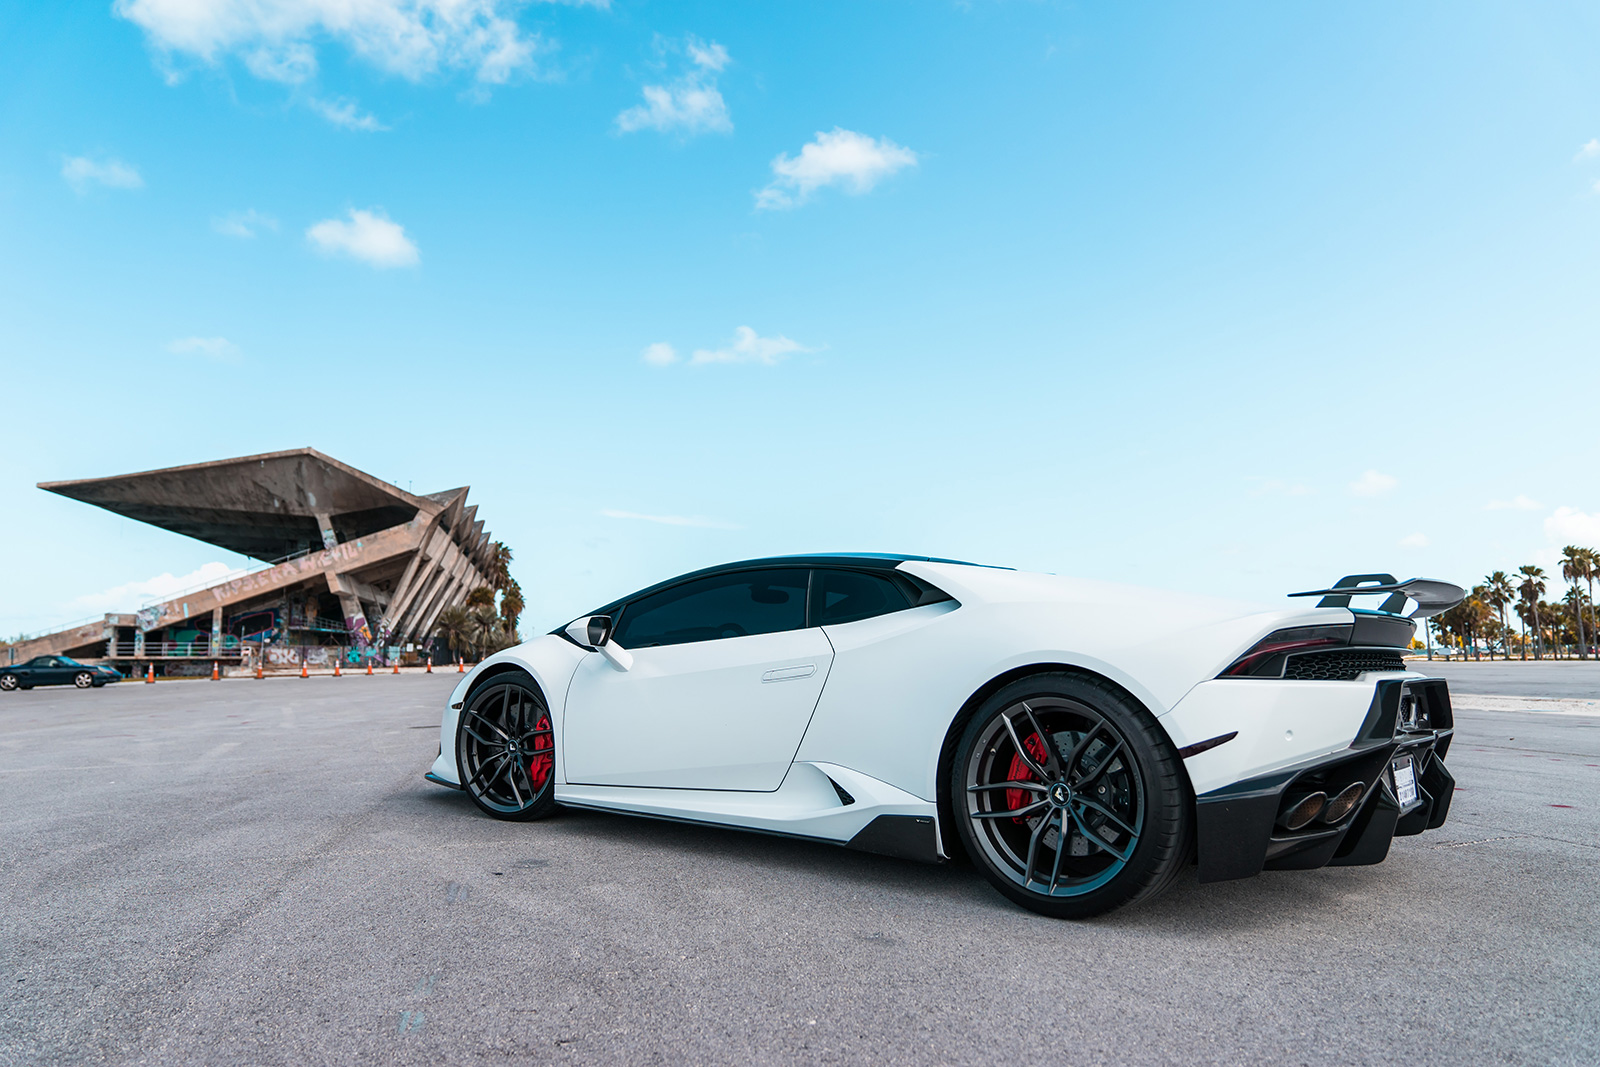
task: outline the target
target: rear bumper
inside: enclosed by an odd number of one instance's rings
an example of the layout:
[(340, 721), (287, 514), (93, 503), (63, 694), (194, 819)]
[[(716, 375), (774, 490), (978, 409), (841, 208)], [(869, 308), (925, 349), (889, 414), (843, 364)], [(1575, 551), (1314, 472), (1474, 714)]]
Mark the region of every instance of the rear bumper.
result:
[[(1263, 870), (1308, 869), (1325, 866), (1375, 864), (1385, 859), (1393, 837), (1415, 834), (1442, 826), (1448, 815), (1455, 782), (1443, 764), (1454, 731), (1447, 688), (1443, 680), (1379, 680), (1362, 726), (1349, 748), (1203, 793), (1196, 798), (1199, 881), (1210, 882), (1248, 877)], [(1333, 793), (1358, 780), (1366, 790), (1350, 813), (1330, 824), (1317, 820), (1299, 830), (1287, 830), (1279, 816), (1291, 798), (1314, 791)], [(1402, 805), (1392, 771), (1396, 759), (1410, 756), (1416, 779), (1416, 799)], [(1422, 702), (1428, 716), (1427, 728), (1408, 727), (1400, 722), (1402, 688)]]

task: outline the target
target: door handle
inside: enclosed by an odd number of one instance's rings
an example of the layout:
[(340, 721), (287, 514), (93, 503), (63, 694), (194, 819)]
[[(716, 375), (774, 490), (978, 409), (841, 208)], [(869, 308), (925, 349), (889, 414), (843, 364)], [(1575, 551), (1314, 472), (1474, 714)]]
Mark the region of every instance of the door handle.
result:
[(762, 676), (762, 682), (766, 683), (802, 679), (810, 677), (816, 672), (815, 664), (793, 666), (766, 671)]

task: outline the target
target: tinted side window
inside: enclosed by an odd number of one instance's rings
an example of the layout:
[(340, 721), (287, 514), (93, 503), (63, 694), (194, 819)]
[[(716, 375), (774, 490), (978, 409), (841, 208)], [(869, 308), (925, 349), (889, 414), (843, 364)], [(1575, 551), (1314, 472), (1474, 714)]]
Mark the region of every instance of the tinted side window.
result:
[(809, 571), (797, 568), (716, 575), (666, 590), (625, 606), (614, 640), (625, 649), (711, 640), (804, 628)]
[(909, 599), (896, 583), (882, 576), (852, 571), (818, 569), (814, 572), (815, 582), (813, 609), (815, 626), (845, 623), (905, 609), (911, 606)]

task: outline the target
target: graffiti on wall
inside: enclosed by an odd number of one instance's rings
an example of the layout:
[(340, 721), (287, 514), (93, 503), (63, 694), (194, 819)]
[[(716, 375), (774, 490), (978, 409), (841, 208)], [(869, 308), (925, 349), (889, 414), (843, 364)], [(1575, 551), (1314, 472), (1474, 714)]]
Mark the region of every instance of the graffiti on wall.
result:
[(364, 615), (359, 614), (352, 616), (347, 616), (344, 621), (353, 643), (357, 648), (366, 649), (372, 642), (372, 635)]

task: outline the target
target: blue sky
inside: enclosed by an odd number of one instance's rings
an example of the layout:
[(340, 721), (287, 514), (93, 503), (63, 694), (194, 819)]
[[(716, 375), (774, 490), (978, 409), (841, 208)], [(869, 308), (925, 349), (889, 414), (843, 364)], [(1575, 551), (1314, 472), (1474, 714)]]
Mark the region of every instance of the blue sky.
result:
[(531, 628), (546, 628), (651, 580), (724, 559), (807, 550), (900, 550), (1263, 599), (1367, 569), (1472, 582), (1491, 569), (1552, 560), (1562, 543), (1600, 544), (1597, 324), (1600, 244), (1600, 9), (1580, 3), (1116, 4), (1015, 3), (512, 3), (505, 0), (137, 0), (76, 5), (0, 2), (0, 377), (5, 405), (0, 632), (14, 634), (137, 603), (200, 569), (242, 560), (36, 490), (34, 484), (308, 445), (422, 493), (469, 482), (491, 530), (515, 550)]

